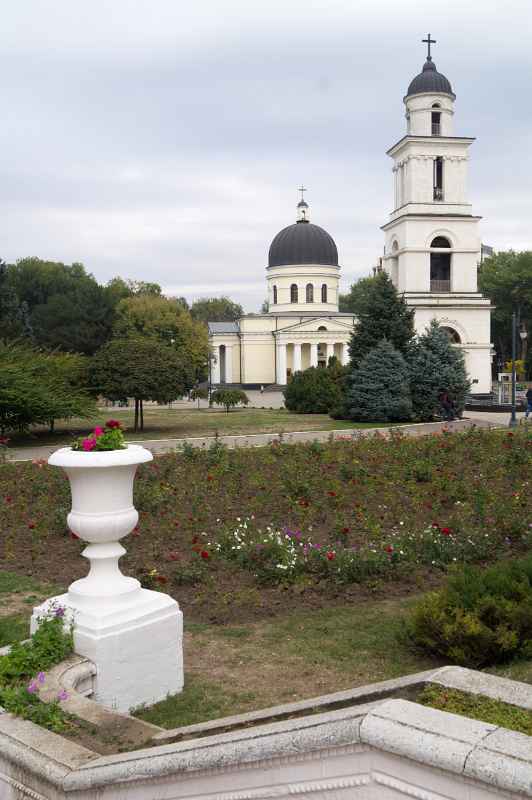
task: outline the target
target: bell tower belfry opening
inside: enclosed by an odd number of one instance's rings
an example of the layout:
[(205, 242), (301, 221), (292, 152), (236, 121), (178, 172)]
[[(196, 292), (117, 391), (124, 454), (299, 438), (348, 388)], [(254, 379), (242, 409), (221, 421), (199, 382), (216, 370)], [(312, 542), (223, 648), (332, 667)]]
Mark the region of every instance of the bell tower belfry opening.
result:
[(385, 236), (384, 266), (397, 288), (416, 309), (415, 322), (417, 331), (423, 331), (434, 317), (445, 326), (460, 332), (453, 342), (464, 350), (467, 367), (476, 393), (491, 392), (490, 303), (477, 290), (477, 266), (480, 260), (479, 216), (475, 216), (467, 195), (467, 179), (469, 152), (473, 138), (454, 135), (454, 108), (456, 96), (449, 80), (438, 71), (432, 57), (431, 46), (437, 42), (430, 35), (421, 41), (427, 44), (427, 56), (421, 72), (411, 81), (403, 101), (406, 109), (406, 134), (387, 151), (393, 162), (394, 191), (392, 213), (383, 228)]

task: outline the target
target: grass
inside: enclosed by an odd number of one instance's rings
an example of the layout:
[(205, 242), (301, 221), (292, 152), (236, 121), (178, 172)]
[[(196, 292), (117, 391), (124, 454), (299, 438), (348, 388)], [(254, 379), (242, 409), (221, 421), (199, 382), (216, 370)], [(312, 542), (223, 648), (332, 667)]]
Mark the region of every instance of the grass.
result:
[(531, 736), (532, 732), (532, 712), (519, 707), (486, 697), (434, 685), (429, 685), (423, 690), (418, 698), (418, 702), (431, 707), (451, 713), (488, 723)]
[(70, 442), (72, 438), (92, 430), (93, 426), (102, 424), (111, 417), (119, 419), (127, 430), (127, 440), (139, 440), (173, 438), (187, 438), (220, 435), (266, 433), (312, 430), (327, 430), (375, 427), (377, 423), (373, 424), (334, 420), (325, 414), (296, 414), (283, 409), (237, 409), (228, 413), (218, 409), (196, 409), (192, 407), (165, 408), (146, 406), (144, 413), (145, 431), (133, 434), (134, 413), (132, 409), (122, 409), (110, 408), (104, 411), (89, 424), (83, 420), (58, 421), (55, 433), (50, 433), (46, 428), (35, 426), (29, 434), (10, 436), (10, 447), (65, 444)]
[[(286, 614), (274, 620), (245, 624), (217, 625), (189, 622), (185, 626), (185, 691), (150, 707), (137, 710), (136, 715), (163, 728), (179, 727), (330, 693), (440, 666), (441, 662), (425, 657), (409, 649), (401, 636), (402, 621), (420, 595), (405, 599), (371, 600), (333, 608)], [(0, 617), (0, 647), (28, 637), (30, 608), (23, 613)], [(532, 683), (532, 661), (519, 661), (488, 671), (516, 680)], [(28, 579), (22, 576), (17, 581), (12, 573), (0, 573), (0, 582), (5, 600), (13, 600), (29, 588)], [(446, 708), (454, 713), (461, 711)]]
[(31, 592), (33, 597), (44, 593), (54, 588), (47, 584), (37, 580), (30, 576), (23, 576), (13, 572), (7, 571), (0, 571), (0, 594), (19, 594), (25, 592)]
[(186, 625), (185, 664), (186, 683), (184, 692), (136, 713), (141, 718), (166, 728), (178, 727), (312, 697), (427, 669), (439, 663), (410, 652), (398, 636), (400, 625), (411, 604), (411, 600), (394, 600), (315, 611), (304, 614), (290, 614), (275, 621), (231, 626)]
[(29, 625), (28, 618), (23, 615), (16, 615), (0, 617), (0, 647), (4, 647), (18, 641), (26, 639), (29, 635)]

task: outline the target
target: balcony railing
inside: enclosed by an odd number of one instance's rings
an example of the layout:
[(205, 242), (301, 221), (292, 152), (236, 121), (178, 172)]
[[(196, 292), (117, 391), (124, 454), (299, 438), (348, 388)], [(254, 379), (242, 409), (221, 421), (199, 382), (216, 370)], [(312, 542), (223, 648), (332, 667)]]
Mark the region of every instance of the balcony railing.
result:
[(451, 280), (435, 280), (431, 279), (430, 284), (430, 288), (431, 292), (440, 292), (445, 293), (451, 291)]
[(435, 136), (439, 136), (441, 133), (441, 127), (440, 123), (432, 123), (432, 135)]

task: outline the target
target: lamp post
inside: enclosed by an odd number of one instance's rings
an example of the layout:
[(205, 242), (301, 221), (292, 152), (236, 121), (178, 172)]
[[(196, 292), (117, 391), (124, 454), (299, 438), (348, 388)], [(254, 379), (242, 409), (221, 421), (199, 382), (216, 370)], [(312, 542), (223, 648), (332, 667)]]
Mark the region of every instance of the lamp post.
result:
[[(516, 360), (517, 338), (517, 327), (518, 323), (517, 319), (517, 315), (514, 311), (512, 314), (512, 369), (511, 392), (511, 416), (508, 427), (513, 428), (517, 426), (516, 409)], [(527, 331), (523, 326), (519, 325), (519, 333), (522, 343), (527, 339)]]

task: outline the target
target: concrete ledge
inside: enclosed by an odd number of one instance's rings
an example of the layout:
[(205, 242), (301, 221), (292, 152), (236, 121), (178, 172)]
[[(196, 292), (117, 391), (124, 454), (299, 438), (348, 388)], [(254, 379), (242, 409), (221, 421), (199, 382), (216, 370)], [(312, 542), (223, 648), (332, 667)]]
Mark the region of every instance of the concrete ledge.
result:
[(452, 688), (473, 694), (481, 695), (532, 711), (532, 685), (516, 681), (510, 680), (464, 668), (449, 666), (436, 671), (433, 676), (432, 682), (448, 688)]
[[(397, 792), (392, 797), (446, 798), (521, 797), (532, 797), (532, 737), (414, 703), (406, 699), (389, 698), (390, 692), (404, 693), (430, 682), (461, 689), (513, 701), (519, 706), (524, 685), (467, 670), (448, 667), (274, 708), (165, 732), (157, 729), (158, 746), (104, 757), (8, 714), (0, 715), (0, 796), (4, 777), (14, 785), (28, 787), (28, 796), (36, 796), (44, 781), (55, 790), (41, 795), (57, 800), (78, 792), (87, 800), (114, 798), (177, 797), (248, 798), (281, 797), (295, 793), (312, 796), (323, 788), (349, 788), (353, 798), (380, 797), (385, 794), (358, 793), (357, 786), (387, 785)], [(65, 685), (85, 684), (90, 666), (79, 661), (62, 667)], [(279, 791), (280, 771), (297, 788)], [(528, 704), (531, 687), (524, 686), (524, 702)], [(165, 737), (182, 738), (164, 744)], [(323, 782), (325, 774), (339, 778)], [(236, 784), (246, 792), (234, 794)]]

